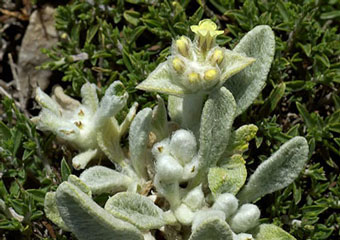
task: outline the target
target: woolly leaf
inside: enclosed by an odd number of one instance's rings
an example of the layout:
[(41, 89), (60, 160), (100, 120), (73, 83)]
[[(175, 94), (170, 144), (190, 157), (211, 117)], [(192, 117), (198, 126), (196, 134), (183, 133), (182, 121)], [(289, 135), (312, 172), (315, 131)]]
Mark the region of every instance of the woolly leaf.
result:
[(280, 147), (280, 149), (258, 167), (251, 177), (246, 185), (239, 194), (238, 197), (241, 202), (250, 202), (269, 193), (279, 190), (287, 186), (294, 181), (301, 171), (308, 158), (308, 154), (309, 148), (306, 139), (302, 137), (295, 137)]
[(74, 157), (73, 156), (72, 163), (73, 167), (78, 170), (80, 169), (84, 169), (91, 160), (97, 155), (98, 151), (97, 149), (90, 149), (88, 150), (80, 153)]
[(235, 195), (239, 191), (246, 181), (247, 173), (244, 160), (241, 155), (234, 155), (226, 162), (224, 166), (220, 167), (212, 168), (209, 169), (208, 178), (209, 187), (214, 196), (215, 196), (221, 193), (231, 193)]
[(249, 143), (256, 135), (258, 129), (256, 125), (252, 124), (248, 124), (250, 125), (244, 125), (240, 127), (232, 133), (231, 139), (225, 152), (224, 156), (229, 156), (235, 154), (241, 154), (247, 150), (248, 150)]
[(220, 66), (221, 72), (221, 83), (223, 84), (227, 79), (236, 74), (247, 67), (253, 63), (256, 59), (244, 56), (234, 51), (226, 50), (228, 49), (223, 49), (223, 56), (224, 60), (222, 62)]
[(79, 240), (110, 240), (114, 239), (119, 240), (143, 240), (143, 236), (139, 230), (129, 223), (116, 218), (108, 212), (95, 203), (88, 195), (84, 193), (78, 188), (72, 184), (64, 181), (58, 188), (56, 194), (56, 198), (58, 209), (62, 218), (66, 224)]
[(209, 98), (205, 103), (202, 114), (201, 121), (199, 142), (200, 142), (199, 154), (200, 160), (200, 168), (204, 170), (208, 170), (208, 167), (213, 167), (220, 158), (224, 151), (228, 143), (230, 132), (234, 118), (235, 110), (235, 101), (232, 95), (226, 88), (223, 87), (210, 95)]
[(149, 139), (149, 134), (151, 129), (152, 115), (152, 110), (149, 108), (145, 108), (138, 113), (132, 123), (130, 128), (129, 139), (129, 145), (131, 160), (133, 166), (138, 175), (147, 179), (146, 164), (148, 156), (147, 147)]
[(82, 104), (91, 111), (91, 114), (93, 114), (97, 111), (99, 104), (99, 102), (98, 97), (96, 92), (96, 88), (95, 84), (86, 83), (81, 87)]
[(279, 227), (272, 224), (261, 224), (258, 229), (258, 232), (255, 237), (255, 240), (296, 240), (295, 238), (285, 231)]
[(169, 63), (165, 62), (161, 64), (148, 76), (148, 78), (138, 85), (136, 88), (142, 90), (149, 91), (153, 91), (166, 94), (178, 96), (182, 96), (187, 93), (187, 90), (186, 90), (182, 87), (172, 82), (171, 77), (169, 70), (168, 64)]
[(81, 179), (74, 175), (71, 175), (69, 176), (67, 181), (71, 183), (76, 186), (85, 193), (89, 196), (92, 197), (92, 192), (91, 190)]
[(181, 125), (183, 109), (183, 98), (169, 95), (171, 96), (168, 97), (168, 112), (170, 117), (172, 121), (176, 122)]
[(47, 192), (45, 196), (44, 206), (44, 210), (47, 218), (53, 222), (55, 224), (62, 229), (66, 231), (70, 231), (70, 230), (65, 224), (65, 223), (61, 217), (58, 209), (57, 206), (55, 194), (57, 194), (54, 192)]
[(209, 239), (220, 240), (233, 240), (233, 237), (232, 232), (230, 228), (226, 222), (222, 220), (218, 217), (209, 217), (209, 218), (201, 222), (193, 231), (189, 239), (190, 240), (205, 240)]
[(269, 26), (262, 25), (256, 27), (245, 35), (237, 46), (232, 50), (235, 52), (247, 55), (246, 56), (255, 58), (257, 60), (253, 64), (231, 78), (227, 80), (224, 86), (231, 91), (235, 98), (237, 105), (237, 116), (248, 108), (248, 107), (257, 97), (264, 87), (268, 75), (275, 51), (275, 37), (273, 32)]
[(114, 163), (123, 164), (123, 160), (125, 159), (125, 156), (120, 146), (120, 137), (119, 126), (117, 121), (115, 118), (111, 118), (103, 124), (100, 130), (97, 134), (97, 141), (100, 148), (109, 159)]
[(169, 136), (168, 122), (167, 117), (167, 113), (165, 105), (163, 99), (159, 96), (157, 95), (158, 104), (157, 105), (153, 110), (152, 119), (152, 131), (156, 136), (157, 141), (160, 141)]
[(109, 199), (105, 205), (105, 209), (116, 217), (131, 223), (139, 228), (144, 230), (155, 229), (162, 227), (165, 223), (163, 219), (163, 211), (152, 202), (152, 200), (144, 196), (134, 193), (123, 192), (125, 193), (118, 193)]
[(116, 115), (126, 104), (128, 97), (128, 93), (121, 93), (122, 87), (123, 89), (123, 84), (118, 81), (114, 81), (109, 87), (106, 91), (104, 97), (101, 99), (99, 107), (95, 115), (95, 119), (93, 120), (98, 124), (96, 125), (100, 126), (105, 123), (107, 119), (112, 117)]
[(122, 191), (127, 189), (132, 180), (127, 176), (109, 168), (101, 166), (94, 166), (84, 171), (80, 176), (80, 180), (84, 182), (91, 190), (93, 194), (111, 193), (115, 193), (119, 191)]

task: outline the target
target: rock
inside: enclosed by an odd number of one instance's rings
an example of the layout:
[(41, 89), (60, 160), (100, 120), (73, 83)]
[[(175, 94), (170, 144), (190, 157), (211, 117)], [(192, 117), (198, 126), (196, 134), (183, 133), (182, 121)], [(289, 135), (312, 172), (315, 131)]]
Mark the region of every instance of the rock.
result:
[(20, 83), (20, 92), (25, 102), (29, 99), (34, 92), (37, 85), (42, 89), (46, 89), (49, 83), (49, 77), (51, 76), (52, 72), (48, 70), (37, 70), (36, 67), (47, 61), (48, 57), (44, 54), (40, 52), (42, 48), (50, 48), (58, 41), (58, 35), (55, 26), (55, 22), (54, 17), (55, 9), (47, 5), (45, 8), (34, 11), (30, 17), (29, 24), (23, 39), (18, 59), (18, 76)]

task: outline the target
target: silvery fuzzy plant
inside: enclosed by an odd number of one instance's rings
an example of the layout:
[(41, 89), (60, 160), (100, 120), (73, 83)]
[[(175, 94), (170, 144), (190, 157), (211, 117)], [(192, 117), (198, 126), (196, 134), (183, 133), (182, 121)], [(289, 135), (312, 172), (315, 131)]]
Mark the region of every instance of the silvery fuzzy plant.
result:
[[(268, 194), (288, 186), (299, 174), (307, 160), (308, 148), (306, 140), (302, 137), (296, 137), (288, 141), (276, 152), (259, 166), (246, 183), (247, 175), (243, 154), (248, 148), (249, 141), (255, 137), (257, 130), (255, 125), (245, 125), (233, 130), (233, 121), (253, 102), (264, 86), (274, 54), (274, 35), (269, 26), (257, 26), (246, 35), (232, 51), (218, 46), (215, 42), (216, 36), (223, 32), (216, 30), (216, 26), (211, 20), (204, 20), (191, 28), (196, 38), (192, 41), (184, 35), (173, 41), (171, 56), (154, 70), (137, 88), (169, 94), (168, 110), (172, 122), (168, 122), (166, 107), (162, 99), (158, 97), (158, 104), (154, 109), (146, 108), (138, 112), (131, 124), (129, 132), (129, 149), (128, 154), (118, 150), (118, 158), (114, 157), (121, 132), (127, 127), (120, 127), (113, 117), (125, 103), (126, 94), (117, 95), (114, 89), (119, 82), (112, 83), (99, 105), (94, 85), (85, 84), (82, 91), (83, 103), (69, 110), (71, 118), (64, 117), (64, 104), (55, 105), (58, 97), (53, 100), (38, 91), (38, 99), (43, 108), (42, 112), (36, 121), (40, 129), (52, 131), (61, 138), (69, 142), (83, 154), (96, 149), (114, 162), (114, 168), (94, 166), (83, 171), (79, 177), (72, 175), (58, 187), (57, 191), (48, 193), (45, 198), (45, 213), (50, 220), (66, 231), (71, 231), (79, 240), (132, 239), (157, 239), (222, 240), (269, 240), (280, 239), (290, 240), (295, 238), (279, 227), (272, 224), (259, 224), (260, 210), (253, 202)], [(81, 123), (86, 134), (76, 131), (79, 126), (79, 108), (86, 114), (92, 108), (89, 120)], [(102, 208), (91, 196), (109, 193), (110, 197)], [(51, 117), (64, 120), (56, 124), (51, 122)], [(130, 122), (135, 114), (131, 113), (125, 122)], [(66, 135), (74, 131), (72, 138)], [(104, 122), (110, 125), (103, 129)], [(96, 107), (91, 108), (93, 102)]]

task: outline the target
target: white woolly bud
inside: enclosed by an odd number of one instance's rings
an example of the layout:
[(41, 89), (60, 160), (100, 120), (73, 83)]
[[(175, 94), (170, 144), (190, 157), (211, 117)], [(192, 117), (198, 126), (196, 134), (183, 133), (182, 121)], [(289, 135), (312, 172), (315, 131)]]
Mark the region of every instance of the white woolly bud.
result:
[(169, 155), (169, 147), (170, 141), (168, 137), (160, 142), (158, 142), (153, 145), (152, 152), (153, 156), (157, 159), (158, 159), (163, 155)]
[(203, 191), (202, 190), (202, 184), (193, 189), (184, 197), (183, 202), (184, 203), (190, 208), (193, 210), (196, 210), (201, 208), (204, 204), (204, 200), (205, 200)]
[(216, 201), (215, 202), (212, 207), (212, 209), (219, 210), (223, 211), (226, 215), (226, 219), (227, 218), (236, 212), (236, 211), (238, 207), (238, 199), (232, 194), (228, 193), (224, 193), (217, 197)]
[(184, 181), (188, 180), (196, 176), (196, 175), (198, 171), (199, 160), (197, 156), (195, 156), (192, 161), (184, 166), (184, 169), (182, 179)]
[(235, 235), (233, 236), (233, 240), (254, 240), (253, 236), (251, 234), (243, 233), (239, 233), (241, 234)]
[(197, 152), (197, 146), (195, 136), (189, 131), (181, 129), (182, 130), (177, 130), (172, 136), (170, 143), (170, 153), (179, 160), (183, 164), (190, 162)]
[(194, 217), (192, 225), (192, 230), (196, 229), (201, 223), (209, 218), (215, 218), (217, 217), (224, 221), (225, 221), (225, 216), (224, 212), (220, 211), (221, 210), (205, 209), (207, 210), (202, 210), (197, 212)]
[(192, 222), (194, 215), (193, 211), (185, 204), (183, 202), (175, 211), (174, 213), (177, 219), (181, 224), (186, 225), (190, 225)]
[(172, 157), (168, 155), (164, 155), (159, 158), (156, 163), (156, 173), (160, 181), (172, 182), (176, 181), (180, 179), (183, 173), (183, 167)]
[(243, 232), (245, 232), (250, 229), (256, 226), (260, 217), (260, 211), (258, 207), (256, 205), (252, 204), (243, 204), (239, 209), (235, 215), (234, 215), (230, 221), (230, 226), (234, 232), (238, 233)]

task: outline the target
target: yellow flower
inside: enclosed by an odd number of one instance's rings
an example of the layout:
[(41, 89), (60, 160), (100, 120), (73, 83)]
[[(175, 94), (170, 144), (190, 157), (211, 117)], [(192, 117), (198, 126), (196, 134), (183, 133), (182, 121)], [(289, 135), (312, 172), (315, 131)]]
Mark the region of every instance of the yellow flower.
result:
[(214, 22), (209, 19), (205, 19), (205, 20), (200, 21), (198, 25), (193, 25), (191, 26), (191, 30), (195, 33), (198, 40), (198, 43), (202, 50), (205, 51), (210, 49), (215, 39), (218, 35), (223, 34), (224, 31), (220, 30), (221, 31), (216, 30), (217, 26)]

